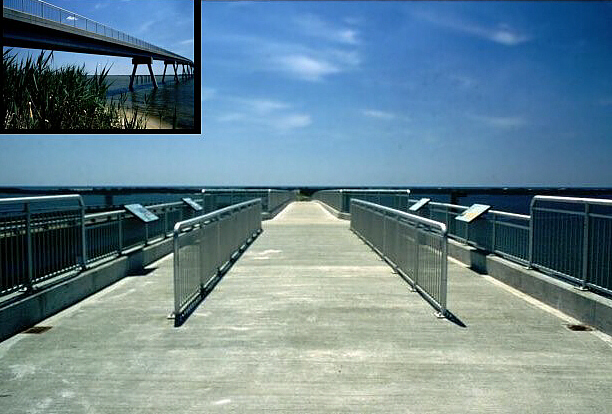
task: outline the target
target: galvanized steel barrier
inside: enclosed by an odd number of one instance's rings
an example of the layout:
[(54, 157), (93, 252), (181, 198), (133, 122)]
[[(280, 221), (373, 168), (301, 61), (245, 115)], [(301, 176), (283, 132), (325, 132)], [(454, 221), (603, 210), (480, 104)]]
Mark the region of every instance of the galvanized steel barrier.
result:
[(87, 260), (87, 251), (84, 243), (85, 225), (83, 199), (78, 195), (53, 196), (13, 198), (0, 199), (0, 204), (3, 208), (0, 212), (0, 296), (22, 289), (32, 291), (35, 283), (41, 282), (62, 273), (85, 267)]
[(127, 250), (141, 247), (166, 237), (171, 233), (176, 222), (193, 217), (197, 213), (183, 202), (168, 203), (146, 206), (149, 210), (159, 216), (159, 220), (149, 223), (144, 223), (124, 209), (101, 213), (85, 214), (85, 207), (81, 195), (69, 195), (10, 198), (0, 199), (0, 298), (19, 291), (31, 292), (39, 285), (57, 277), (69, 277), (103, 259), (112, 259)]
[(130, 44), (149, 51), (162, 54), (182, 60), (186, 59), (179, 55), (139, 39), (77, 14), (40, 0), (4, 0), (3, 4), (3, 8), (14, 10), (45, 19), (57, 22), (67, 26), (77, 28), (93, 33)]
[[(483, 250), (493, 252), (501, 256), (524, 265), (528, 264), (529, 246), (529, 230), (530, 216), (493, 210), (489, 211), (477, 220), (471, 223), (462, 222), (454, 219), (469, 208), (465, 206), (435, 202), (430, 202), (417, 212), (418, 215), (447, 224), (449, 237)], [(411, 205), (417, 202), (417, 200), (410, 200)]]
[(410, 190), (406, 189), (402, 190), (396, 189), (335, 189), (333, 190), (323, 190), (315, 192), (312, 197), (316, 200), (320, 201), (332, 207), (339, 212), (344, 213), (348, 213), (350, 209), (352, 199), (357, 199), (371, 202), (376, 204), (403, 211), (407, 210), (409, 206), (409, 200)]
[(175, 326), (180, 326), (193, 308), (206, 293), (207, 288), (223, 270), (254, 238), (261, 230), (261, 199), (257, 199), (233, 205), (189, 220), (176, 223), (174, 227), (174, 314)]
[(553, 274), (579, 284), (581, 287), (612, 294), (612, 200), (546, 196), (535, 196), (531, 203), (531, 230), (529, 262), (530, 266)]
[(286, 204), (296, 199), (296, 193), (292, 191), (265, 188), (263, 189), (217, 188), (207, 189), (201, 190), (207, 204), (213, 205), (217, 208), (228, 206), (256, 198), (262, 199), (262, 211), (266, 213), (271, 214), (282, 207)]
[(352, 199), (350, 208), (351, 218), (351, 229), (365, 241), (393, 267), (407, 279), (414, 289), (420, 292), (438, 311), (437, 316), (447, 317), (447, 229), (445, 224), (422, 217), (357, 199)]

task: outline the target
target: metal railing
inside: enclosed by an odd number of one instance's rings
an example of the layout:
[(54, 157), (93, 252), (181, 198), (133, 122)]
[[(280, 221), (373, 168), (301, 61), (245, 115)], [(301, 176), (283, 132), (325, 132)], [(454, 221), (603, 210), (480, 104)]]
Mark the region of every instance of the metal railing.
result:
[(335, 189), (331, 190), (323, 190), (315, 192), (311, 198), (322, 202), (332, 207), (340, 213), (349, 213), (352, 199), (357, 199), (374, 203), (380, 205), (399, 210), (406, 211), (409, 205), (409, 200), (410, 190), (376, 189)]
[[(530, 216), (493, 210), (489, 211), (479, 219), (471, 223), (462, 222), (454, 219), (469, 207), (445, 203), (430, 202), (417, 212), (420, 216), (429, 218), (446, 224), (449, 236), (454, 239), (486, 251), (492, 252), (521, 264), (527, 265), (529, 258), (529, 228)], [(410, 200), (410, 205), (414, 204), (418, 200)]]
[(530, 266), (575, 282), (582, 287), (612, 294), (612, 200), (546, 196), (535, 196), (531, 203), (531, 221), (529, 262)]
[(174, 314), (175, 326), (180, 326), (193, 307), (205, 294), (207, 287), (218, 275), (221, 271), (261, 230), (261, 199), (256, 199), (234, 205), (188, 220), (175, 223), (173, 235), (174, 251)]
[[(39, 284), (57, 276), (71, 276), (74, 271), (82, 270), (100, 260), (115, 257), (130, 249), (145, 246), (153, 241), (167, 237), (172, 231), (175, 223), (193, 217), (197, 212), (183, 202), (167, 203), (147, 206), (149, 210), (158, 216), (159, 220), (148, 223), (144, 223), (124, 209), (101, 213), (85, 214), (85, 207), (81, 195), (63, 195), (57, 196), (28, 197), (0, 199), (0, 297), (22, 290), (31, 291)], [(195, 198), (196, 203), (203, 200)]]
[(419, 291), (438, 311), (438, 316), (447, 317), (447, 227), (442, 223), (404, 212), (361, 200), (352, 199), (350, 208), (351, 218), (351, 229), (371, 246), (409, 281), (413, 288)]
[(205, 199), (205, 205), (212, 205), (218, 208), (232, 205), (259, 197), (262, 201), (262, 211), (268, 213), (272, 213), (286, 204), (296, 199), (296, 193), (293, 191), (273, 189), (250, 189), (229, 188), (225, 189), (203, 189), (202, 193)]
[(151, 52), (157, 53), (182, 60), (187, 60), (179, 55), (145, 41), (138, 39), (123, 32), (114, 29), (80, 15), (61, 8), (40, 0), (4, 0), (3, 7), (9, 9), (25, 13), (34, 16), (53, 21), (68, 26), (79, 29), (115, 40), (123, 42)]
[(0, 199), (0, 204), (3, 208), (0, 212), (0, 296), (22, 289), (32, 292), (34, 284), (51, 278), (58, 274), (85, 267), (87, 260), (87, 251), (84, 243), (85, 225), (84, 204), (80, 195), (63, 195), (59, 196), (28, 197)]

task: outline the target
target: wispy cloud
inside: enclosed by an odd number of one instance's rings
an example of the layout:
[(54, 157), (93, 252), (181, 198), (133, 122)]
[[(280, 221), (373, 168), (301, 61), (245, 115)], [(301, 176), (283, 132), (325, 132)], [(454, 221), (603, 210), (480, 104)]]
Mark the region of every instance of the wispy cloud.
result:
[(136, 31), (136, 33), (141, 34), (148, 32), (150, 27), (157, 21), (155, 20), (148, 20), (141, 24)]
[(77, 20), (77, 18), (73, 16), (68, 16), (67, 15), (66, 20), (72, 21)]
[(369, 117), (382, 120), (392, 120), (396, 118), (396, 116), (394, 113), (378, 110), (373, 110), (369, 109), (367, 110), (362, 110), (362, 114)]
[(494, 128), (507, 129), (518, 128), (527, 125), (527, 122), (525, 118), (521, 116), (490, 116), (480, 115), (468, 114), (468, 117), (472, 119), (480, 122), (486, 125)]
[(257, 125), (267, 127), (277, 132), (283, 133), (294, 129), (307, 127), (312, 123), (312, 119), (309, 114), (299, 113), (291, 110), (293, 106), (287, 103), (271, 99), (259, 98), (231, 97), (225, 97), (225, 99), (231, 102), (236, 111), (228, 112), (217, 117), (218, 122), (227, 122), (238, 123), (248, 126)]
[(599, 105), (604, 106), (612, 106), (612, 96), (610, 97), (605, 97), (601, 99), (598, 101)]
[(179, 45), (187, 45), (192, 44), (194, 43), (194, 39), (192, 38), (190, 39), (188, 39), (181, 41), (178, 42)]
[[(218, 33), (213, 37), (205, 36), (203, 40), (205, 44), (209, 42), (231, 50), (235, 57), (225, 63), (228, 67), (238, 70), (243, 70), (247, 68), (252, 71), (278, 72), (291, 78), (312, 82), (321, 81), (330, 76), (358, 69), (362, 62), (361, 55), (358, 51), (345, 45), (332, 44), (325, 46), (312, 47), (302, 43), (281, 41), (253, 35), (229, 34)], [(240, 62), (238, 67), (236, 62)]]
[(413, 14), (416, 18), (433, 24), (445, 28), (474, 36), (490, 41), (507, 46), (517, 46), (530, 40), (529, 36), (514, 29), (509, 25), (505, 23), (501, 23), (494, 27), (489, 27), (453, 17), (445, 16), (424, 12), (418, 12)]
[(201, 101), (205, 101), (213, 99), (217, 92), (216, 89), (207, 87), (203, 87), (201, 91)]
[(305, 14), (295, 18), (294, 21), (297, 26), (304, 34), (325, 39), (329, 41), (352, 45), (360, 44), (359, 37), (359, 32), (353, 28), (343, 26), (335, 25), (322, 19), (318, 16), (314, 14)]
[(309, 81), (319, 81), (325, 76), (340, 72), (339, 68), (333, 64), (323, 59), (319, 59), (303, 55), (290, 55), (286, 56), (281, 56), (277, 58), (279, 64), (281, 69), (292, 74), (301, 79)]

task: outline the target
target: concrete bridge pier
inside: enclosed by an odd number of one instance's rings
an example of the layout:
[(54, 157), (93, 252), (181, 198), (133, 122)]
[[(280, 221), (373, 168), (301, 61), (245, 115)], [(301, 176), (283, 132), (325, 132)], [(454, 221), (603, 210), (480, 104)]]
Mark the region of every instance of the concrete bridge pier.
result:
[(172, 65), (172, 66), (174, 70), (174, 76), (176, 81), (178, 82), (177, 66), (178, 66), (177, 62), (173, 60), (164, 60), (164, 70), (162, 78), (162, 83), (164, 83), (165, 79), (166, 70), (168, 65)]
[(133, 71), (130, 80), (129, 89), (133, 91), (133, 84), (138, 64), (146, 64), (148, 67), (151, 79), (153, 83), (154, 89), (158, 89), (158, 86), (152, 70), (152, 61), (153, 61), (152, 57), (136, 57), (132, 59)]

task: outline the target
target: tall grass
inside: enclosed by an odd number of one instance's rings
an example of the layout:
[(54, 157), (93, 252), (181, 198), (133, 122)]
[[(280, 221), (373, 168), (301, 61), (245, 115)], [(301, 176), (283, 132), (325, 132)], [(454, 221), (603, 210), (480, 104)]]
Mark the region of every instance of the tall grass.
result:
[(86, 130), (95, 129), (138, 129), (145, 128), (146, 120), (143, 115), (139, 115), (137, 110), (128, 115), (125, 109), (125, 97), (107, 104), (106, 95), (109, 86), (106, 80), (109, 70), (105, 68), (91, 77), (87, 76), (84, 66), (79, 67), (71, 65), (52, 70), (50, 62), (53, 58), (53, 51), (47, 54), (43, 51), (35, 60), (30, 56), (20, 62), (16, 62), (16, 55), (10, 56), (10, 49), (3, 52), (2, 79), (2, 124), (4, 129), (63, 130), (72, 129)]

